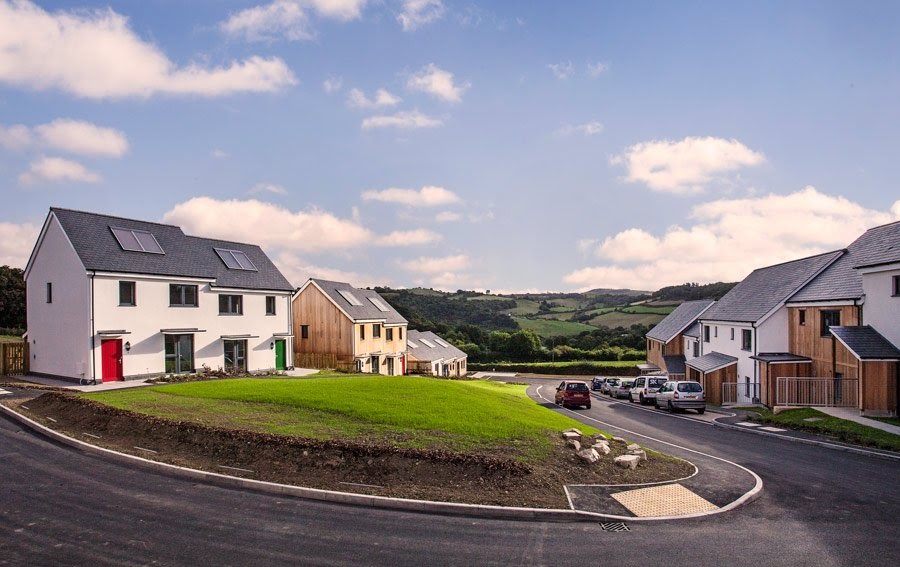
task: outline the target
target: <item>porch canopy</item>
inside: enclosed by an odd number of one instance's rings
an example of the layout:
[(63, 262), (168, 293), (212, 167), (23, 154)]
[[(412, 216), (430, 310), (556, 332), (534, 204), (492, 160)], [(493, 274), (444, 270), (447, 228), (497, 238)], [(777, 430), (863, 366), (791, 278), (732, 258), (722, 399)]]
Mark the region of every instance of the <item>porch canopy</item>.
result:
[(737, 363), (738, 359), (732, 356), (717, 352), (714, 352), (686, 361), (685, 365), (698, 371), (705, 374), (718, 370)]
[(759, 353), (758, 355), (750, 356), (751, 359), (770, 364), (808, 363), (812, 363), (812, 359), (808, 357), (787, 353)]
[(862, 361), (889, 360), (900, 360), (900, 350), (868, 324), (862, 326), (847, 326), (843, 327), (833, 326), (829, 328), (831, 334), (857, 358)]
[(160, 332), (165, 335), (188, 334), (201, 333), (206, 332), (206, 330), (197, 328), (170, 328), (168, 329), (161, 329)]

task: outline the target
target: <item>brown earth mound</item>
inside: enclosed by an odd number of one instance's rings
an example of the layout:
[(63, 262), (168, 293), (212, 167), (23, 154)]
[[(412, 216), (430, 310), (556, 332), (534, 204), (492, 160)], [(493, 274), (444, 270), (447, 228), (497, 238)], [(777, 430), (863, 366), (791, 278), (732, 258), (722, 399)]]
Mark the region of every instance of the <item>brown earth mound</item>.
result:
[(553, 508), (568, 508), (563, 484), (606, 484), (651, 482), (681, 478), (693, 473), (693, 466), (683, 461), (654, 456), (634, 472), (614, 466), (612, 459), (625, 451), (618, 446), (598, 464), (585, 465), (555, 437), (553, 455), (544, 463), (526, 464), (507, 457), (423, 449), (412, 449), (342, 440), (319, 440), (210, 427), (190, 422), (169, 420), (118, 409), (68, 394), (49, 392), (29, 401), (19, 411), (47, 426), (93, 444), (171, 464), (260, 480), (324, 489), (384, 496), (495, 505)]

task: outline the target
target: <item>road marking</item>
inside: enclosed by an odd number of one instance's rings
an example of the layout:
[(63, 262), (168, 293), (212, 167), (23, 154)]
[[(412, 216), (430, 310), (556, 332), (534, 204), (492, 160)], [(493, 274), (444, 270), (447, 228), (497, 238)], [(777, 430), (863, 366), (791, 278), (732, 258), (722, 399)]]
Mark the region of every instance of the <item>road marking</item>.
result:
[(761, 424), (749, 422), (737, 422), (736, 425), (738, 425), (748, 427), (759, 427), (762, 425)]
[(255, 472), (253, 470), (241, 468), (222, 465), (218, 465), (219, 468), (243, 472), (251, 473)]
[(158, 452), (157, 451), (150, 449), (145, 448), (137, 446), (134, 446), (133, 448), (150, 453), (152, 453), (156, 454)]
[(7, 395), (12, 393), (12, 392), (2, 389), (0, 389), (0, 395)]
[(761, 427), (758, 429), (771, 432), (783, 432), (787, 431), (784, 429), (768, 426), (764, 426), (766, 427)]

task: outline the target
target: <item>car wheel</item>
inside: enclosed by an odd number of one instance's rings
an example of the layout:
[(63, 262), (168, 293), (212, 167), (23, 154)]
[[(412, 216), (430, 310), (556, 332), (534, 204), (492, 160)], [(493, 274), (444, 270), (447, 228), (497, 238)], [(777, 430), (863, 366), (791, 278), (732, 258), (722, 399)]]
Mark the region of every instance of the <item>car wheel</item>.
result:
[(628, 398), (630, 403), (634, 403), (635, 401), (632, 395), (630, 394), (629, 393)]
[(590, 408), (591, 410), (591, 404), (588, 404), (584, 407), (589, 410)]
[(668, 403), (667, 401), (667, 408), (670, 414), (675, 412), (675, 409), (670, 400)]
[(701, 408), (697, 410), (697, 412), (699, 415), (703, 415), (705, 411), (705, 408)]

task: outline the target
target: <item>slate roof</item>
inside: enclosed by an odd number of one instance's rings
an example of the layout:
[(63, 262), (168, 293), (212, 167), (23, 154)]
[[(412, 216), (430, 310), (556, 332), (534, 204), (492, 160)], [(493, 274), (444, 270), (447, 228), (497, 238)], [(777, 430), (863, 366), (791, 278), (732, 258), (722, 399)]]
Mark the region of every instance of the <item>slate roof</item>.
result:
[[(50, 213), (56, 217), (68, 237), (85, 268), (90, 271), (117, 272), (135, 274), (214, 279), (216, 286), (279, 291), (293, 291), (293, 287), (258, 245), (188, 236), (177, 226), (60, 208), (51, 208)], [(111, 227), (150, 232), (157, 240), (165, 254), (157, 254), (124, 250), (111, 231)], [(256, 267), (257, 271), (229, 269), (213, 248), (222, 248), (244, 252)]]
[(863, 296), (862, 275), (853, 268), (900, 261), (900, 221), (872, 228), (868, 230), (848, 246), (844, 254), (817, 277), (790, 298), (790, 302), (810, 302), (859, 299)]
[[(418, 360), (423, 361), (447, 360), (454, 359), (467, 358), (466, 353), (444, 340), (450, 347), (444, 347), (439, 344), (438, 339), (443, 340), (432, 332), (423, 332), (415, 330), (408, 330), (407, 343), (413, 342), (418, 347), (414, 348), (408, 346), (407, 352)], [(424, 338), (434, 345), (434, 348), (430, 347), (420, 340)]]
[(664, 359), (667, 373), (672, 374), (685, 374), (685, 355), (665, 355)]
[(716, 302), (709, 300), (701, 300), (699, 301), (688, 301), (681, 304), (673, 311), (649, 331), (646, 335), (649, 338), (667, 343), (674, 338), (686, 328), (695, 322), (699, 316)]
[(706, 373), (726, 367), (737, 362), (737, 358), (732, 356), (716, 352), (712, 352), (703, 356), (691, 359), (684, 364), (689, 367), (693, 368), (701, 372)]
[[(344, 311), (355, 321), (364, 320), (380, 320), (389, 325), (404, 324), (408, 321), (403, 317), (379, 294), (375, 290), (355, 288), (348, 283), (311, 278), (311, 282), (315, 283), (320, 288)], [(341, 290), (350, 292), (362, 305), (352, 305), (340, 292)], [(389, 310), (381, 311), (369, 298), (374, 298), (385, 306)]]
[(844, 252), (839, 250), (762, 268), (756, 269), (705, 312), (699, 319), (708, 321), (757, 322), (769, 312), (787, 300), (812, 278), (830, 264), (838, 259)]
[(829, 328), (831, 333), (860, 360), (900, 360), (900, 350), (868, 324), (861, 326), (833, 326)]
[(702, 329), (702, 326), (699, 321), (697, 321), (685, 330), (683, 333), (684, 336), (694, 338), (700, 338)]

